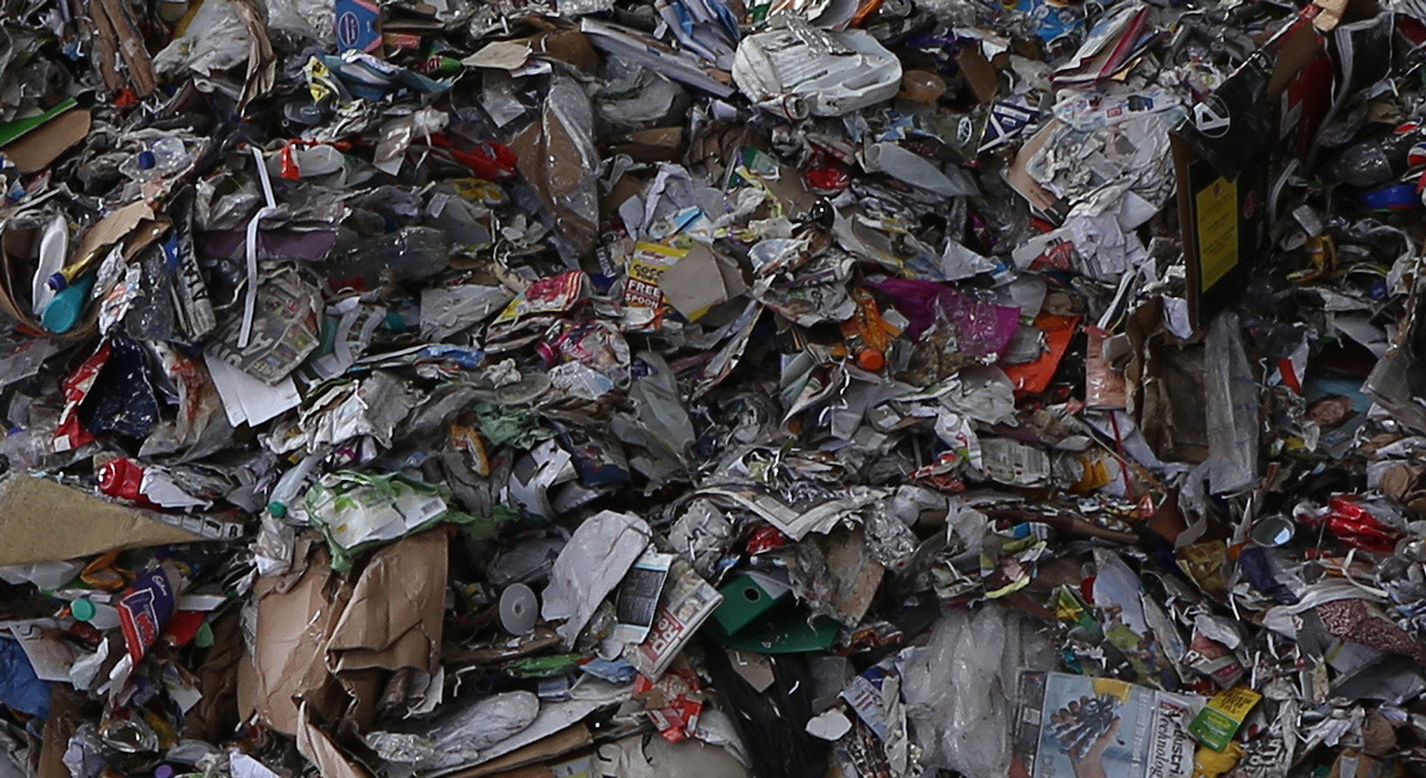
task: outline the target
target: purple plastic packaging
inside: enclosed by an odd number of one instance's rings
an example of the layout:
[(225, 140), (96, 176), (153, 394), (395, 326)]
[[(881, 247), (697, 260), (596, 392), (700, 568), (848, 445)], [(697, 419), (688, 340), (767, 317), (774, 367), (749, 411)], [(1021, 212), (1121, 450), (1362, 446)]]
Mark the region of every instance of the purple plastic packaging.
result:
[(176, 595), (173, 582), (166, 567), (159, 566), (141, 575), (125, 593), (116, 605), (119, 615), (121, 628), (129, 654), (135, 663), (139, 662), (165, 629), (172, 617), (176, 607)]
[(960, 349), (966, 354), (976, 357), (997, 357), (1007, 346), (1019, 326), (1020, 309), (977, 300), (950, 286), (935, 282), (912, 279), (890, 278), (872, 286), (890, 297), (896, 310), (909, 320), (908, 335), (914, 342), (936, 323), (938, 315), (942, 315), (955, 331)]

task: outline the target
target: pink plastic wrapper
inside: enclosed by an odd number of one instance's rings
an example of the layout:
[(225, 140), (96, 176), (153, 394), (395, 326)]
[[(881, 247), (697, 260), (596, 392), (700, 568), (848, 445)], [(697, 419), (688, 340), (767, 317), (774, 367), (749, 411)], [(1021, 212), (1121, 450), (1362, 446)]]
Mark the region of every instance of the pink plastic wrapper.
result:
[(965, 353), (975, 357), (997, 357), (1006, 348), (1019, 326), (1020, 308), (979, 301), (951, 286), (935, 282), (912, 279), (891, 278), (872, 286), (891, 298), (893, 307), (909, 320), (908, 335), (914, 341), (935, 324), (938, 316), (942, 315), (955, 331), (960, 348)]

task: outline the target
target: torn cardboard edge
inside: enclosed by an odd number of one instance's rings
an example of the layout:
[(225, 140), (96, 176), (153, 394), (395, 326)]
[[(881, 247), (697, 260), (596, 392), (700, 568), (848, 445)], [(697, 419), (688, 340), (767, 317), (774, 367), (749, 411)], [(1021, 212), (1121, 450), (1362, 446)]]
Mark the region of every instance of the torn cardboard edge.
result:
[(480, 765), (448, 774), (442, 778), (481, 778), (506, 773), (539, 764), (593, 745), (593, 735), (586, 725), (578, 723)]
[(38, 172), (48, 167), (66, 151), (82, 141), (88, 136), (91, 126), (91, 113), (87, 110), (75, 109), (61, 113), (34, 131), (25, 134), (4, 146), (4, 156), (15, 164), (20, 173), (26, 175)]
[(0, 481), (0, 565), (7, 565), (62, 560), (139, 547), (203, 542), (206, 538), (156, 520), (149, 511), (119, 504), (65, 485), (53, 479), (25, 474), (12, 474)]

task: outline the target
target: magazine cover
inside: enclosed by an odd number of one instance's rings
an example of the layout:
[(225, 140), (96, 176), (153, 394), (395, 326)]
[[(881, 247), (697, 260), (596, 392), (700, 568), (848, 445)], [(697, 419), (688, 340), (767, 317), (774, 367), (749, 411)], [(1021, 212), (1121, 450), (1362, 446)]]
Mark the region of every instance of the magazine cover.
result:
[(1202, 697), (1166, 693), (1116, 680), (1059, 673), (1025, 673), (1021, 680), (1022, 713), (1016, 735), (1016, 748), (1033, 778), (1191, 778), (1196, 744), (1188, 733), (1188, 726), (1206, 702)]

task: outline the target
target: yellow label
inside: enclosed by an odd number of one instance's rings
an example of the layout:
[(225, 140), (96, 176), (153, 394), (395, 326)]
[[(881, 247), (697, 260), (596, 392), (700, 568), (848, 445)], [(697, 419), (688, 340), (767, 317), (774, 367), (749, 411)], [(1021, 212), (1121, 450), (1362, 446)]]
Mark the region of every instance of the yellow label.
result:
[(1128, 703), (1133, 690), (1129, 683), (1115, 679), (1098, 677), (1092, 679), (1093, 692), (1097, 695), (1113, 695), (1122, 703)]
[(330, 72), (322, 61), (315, 56), (310, 58), (305, 68), (307, 76), (309, 91), (314, 102), (319, 102), (335, 91), (329, 82)]
[(686, 255), (687, 251), (659, 244), (638, 243), (628, 261), (624, 300), (626, 306), (635, 307), (657, 308), (663, 304), (663, 295), (659, 285), (663, 273), (681, 258)]
[(1206, 291), (1238, 264), (1239, 231), (1238, 218), (1238, 196), (1236, 183), (1220, 178), (1196, 195), (1197, 220), (1196, 231), (1200, 270), (1200, 291)]
[(1261, 698), (1261, 694), (1245, 687), (1236, 687), (1216, 694), (1208, 703), (1209, 707), (1217, 709), (1237, 721), (1242, 722)]
[(504, 201), (504, 194), (499, 185), (483, 179), (473, 178), (452, 179), (456, 192), (463, 198), (476, 201), (485, 204), (498, 204)]

